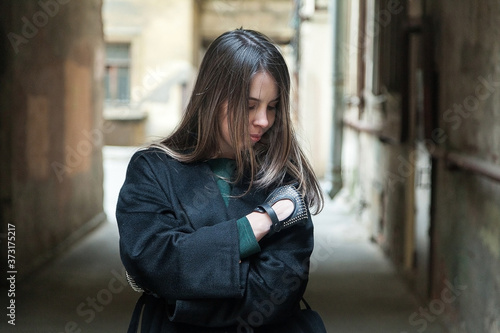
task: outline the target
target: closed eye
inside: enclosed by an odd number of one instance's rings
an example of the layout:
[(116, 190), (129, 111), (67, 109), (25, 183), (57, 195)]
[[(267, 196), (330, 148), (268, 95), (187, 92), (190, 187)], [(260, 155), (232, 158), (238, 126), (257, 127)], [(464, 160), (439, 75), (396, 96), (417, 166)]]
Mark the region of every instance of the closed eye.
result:
[[(257, 109), (260, 102), (257, 98), (253, 98), (251, 97), (249, 101), (248, 108), (249, 110), (253, 110)], [(277, 108), (278, 102), (277, 100), (273, 100), (268, 104), (267, 109), (269, 111), (275, 111)]]

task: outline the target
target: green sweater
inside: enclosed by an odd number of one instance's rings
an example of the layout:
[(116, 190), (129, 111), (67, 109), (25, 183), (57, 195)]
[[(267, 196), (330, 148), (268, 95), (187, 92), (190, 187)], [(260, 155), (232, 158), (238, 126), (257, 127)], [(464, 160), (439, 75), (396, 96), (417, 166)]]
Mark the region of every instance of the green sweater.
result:
[[(230, 182), (235, 170), (235, 161), (230, 159), (222, 158), (210, 160), (207, 162), (217, 178), (217, 184), (225, 203), (228, 207), (232, 186)], [(248, 220), (245, 216), (237, 220), (237, 225), (239, 236), (239, 242), (240, 258), (242, 259), (260, 251), (260, 247), (258, 243)]]

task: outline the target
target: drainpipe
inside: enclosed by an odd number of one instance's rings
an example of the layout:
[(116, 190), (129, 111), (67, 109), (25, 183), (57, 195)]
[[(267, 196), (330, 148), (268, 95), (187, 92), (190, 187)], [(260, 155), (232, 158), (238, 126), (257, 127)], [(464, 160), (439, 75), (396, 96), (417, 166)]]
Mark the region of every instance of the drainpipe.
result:
[(332, 143), (331, 166), (331, 188), (328, 194), (333, 199), (342, 188), (343, 186), (342, 175), (342, 151), (343, 129), (344, 93), (344, 55), (342, 54), (346, 29), (347, 15), (346, 9), (347, 1), (343, 0), (331, 0), (330, 5), (330, 9), (333, 33), (333, 82), (332, 129)]

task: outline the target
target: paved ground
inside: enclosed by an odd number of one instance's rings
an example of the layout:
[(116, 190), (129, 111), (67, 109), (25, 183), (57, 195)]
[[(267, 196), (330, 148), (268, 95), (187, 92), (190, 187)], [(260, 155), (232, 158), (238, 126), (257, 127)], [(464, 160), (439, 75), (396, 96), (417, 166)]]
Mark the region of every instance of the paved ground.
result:
[[(16, 293), (17, 315), (15, 328), (6, 324), (4, 318), (0, 324), (0, 332), (107, 332), (125, 332), (137, 295), (125, 285), (124, 274), (118, 255), (118, 235), (113, 211), (128, 159), (133, 150), (105, 146), (105, 208), (108, 214), (109, 221), (69, 251), (25, 282)], [(323, 212), (315, 218), (316, 233), (316, 244), (311, 263), (311, 275), (306, 297), (311, 306), (321, 314), (330, 333), (411, 333), (416, 332), (439, 333), (444, 332), (434, 323), (427, 322), (420, 317), (415, 317), (413, 321), (409, 318), (419, 307), (378, 247), (369, 242), (367, 233), (356, 221), (355, 215), (343, 197), (328, 202)]]
[(329, 333), (424, 333), (441, 333), (445, 332), (438, 324), (425, 321), (420, 314), (409, 319), (421, 307), (426, 308), (416, 301), (378, 246), (370, 242), (368, 232), (356, 222), (356, 216), (341, 193), (335, 200), (329, 201), (325, 208), (315, 219), (315, 249), (313, 253), (310, 280), (305, 296), (312, 307), (318, 310), (324, 319)]

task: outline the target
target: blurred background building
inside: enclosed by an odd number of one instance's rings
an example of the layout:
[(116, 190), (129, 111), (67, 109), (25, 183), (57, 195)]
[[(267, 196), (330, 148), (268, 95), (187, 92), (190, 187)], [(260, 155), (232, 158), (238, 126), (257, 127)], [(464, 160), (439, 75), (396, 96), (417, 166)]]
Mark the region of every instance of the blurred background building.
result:
[[(182, 113), (201, 58), (208, 44), (223, 31), (241, 27), (263, 31), (282, 46), (293, 78), (293, 117), (302, 143), (331, 198), (342, 196), (355, 206), (356, 219), (390, 261), (422, 306), (408, 321), (414, 331), (425, 331), (428, 323), (440, 321), (448, 332), (500, 333), (500, 28), (500, 3), (496, 0), (473, 1), (431, 0), (95, 0), (14, 0), (0, 3), (0, 102), (1, 266), (4, 272), (16, 269), (20, 285), (52, 259), (59, 256), (106, 222), (103, 185), (103, 147), (135, 147), (167, 135), (176, 125)], [(16, 229), (15, 267), (8, 269), (8, 233)]]
[[(281, 46), (294, 81), (294, 117), (302, 139), (321, 177), (325, 174), (329, 151), (329, 144), (331, 65), (329, 39), (324, 37), (330, 34), (331, 28), (328, 22), (327, 1), (301, 3), (287, 0), (262, 1), (258, 0), (211, 0), (203, 1), (181, 0), (158, 1), (118, 0), (105, 0), (103, 8), (104, 35), (106, 51), (105, 99), (104, 119), (116, 129), (106, 135), (106, 145), (140, 145), (166, 136), (177, 124), (190, 92), (190, 87), (196, 75), (196, 69), (208, 45), (223, 32), (241, 27), (262, 31)], [(305, 76), (301, 77), (298, 70), (300, 65)], [(304, 93), (298, 92), (303, 87)]]

